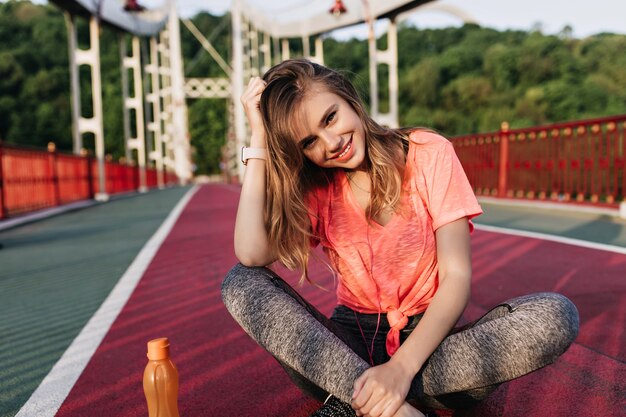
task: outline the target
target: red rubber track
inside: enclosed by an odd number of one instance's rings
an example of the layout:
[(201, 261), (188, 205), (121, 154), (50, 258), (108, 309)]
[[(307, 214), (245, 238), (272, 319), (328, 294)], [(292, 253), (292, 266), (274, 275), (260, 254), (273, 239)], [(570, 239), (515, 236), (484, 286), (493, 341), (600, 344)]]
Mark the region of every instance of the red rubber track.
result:
[[(181, 416), (252, 417), (297, 417), (309, 415), (319, 404), (307, 398), (294, 387), (275, 360), (260, 348), (236, 325), (223, 306), (220, 296), (221, 280), (236, 261), (232, 248), (232, 234), (239, 188), (216, 184), (202, 187), (191, 200), (150, 265), (130, 298), (59, 410), (56, 416), (101, 416), (148, 417), (142, 389), (142, 375), (146, 362), (146, 341), (165, 336), (170, 337), (172, 358), (178, 367), (181, 381), (179, 400)], [(510, 297), (539, 291), (558, 291), (572, 299), (580, 311), (581, 331), (575, 343), (555, 364), (501, 386), (485, 401), (472, 409), (443, 414), (461, 417), (623, 416), (626, 409), (626, 255), (612, 253), (534, 239), (476, 230), (473, 235), (474, 279), (472, 299), (463, 319), (474, 319), (492, 306)], [(325, 313), (331, 312), (335, 302), (333, 294), (305, 284), (299, 291)], [(332, 289), (332, 276), (319, 264), (313, 271), (320, 284)], [(288, 280), (294, 285), (298, 278), (289, 273)]]

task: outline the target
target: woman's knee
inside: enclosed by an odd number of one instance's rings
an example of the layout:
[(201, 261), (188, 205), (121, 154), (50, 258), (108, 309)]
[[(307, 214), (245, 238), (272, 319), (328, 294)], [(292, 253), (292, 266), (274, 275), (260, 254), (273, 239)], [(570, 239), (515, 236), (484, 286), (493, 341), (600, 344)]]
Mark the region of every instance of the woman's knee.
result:
[(222, 282), (221, 289), (221, 293), (224, 304), (228, 307), (232, 301), (242, 284), (243, 276), (245, 275), (242, 270), (244, 266), (238, 263), (228, 273)]
[(226, 307), (232, 314), (236, 306), (240, 305), (245, 302), (247, 298), (251, 297), (252, 292), (259, 289), (259, 280), (267, 279), (269, 275), (266, 268), (256, 267), (248, 267), (238, 263), (230, 270), (224, 279), (221, 286), (221, 293), (223, 302)]
[(552, 306), (550, 317), (553, 320), (558, 324), (558, 328), (557, 335), (560, 335), (563, 343), (561, 348), (564, 352), (577, 337), (579, 329), (579, 314), (577, 309), (573, 302), (563, 295), (555, 293), (548, 293), (547, 296)]
[(579, 315), (576, 307), (571, 300), (561, 294), (555, 293), (539, 293), (527, 296), (525, 302), (518, 306), (513, 306), (513, 311), (518, 310), (523, 310), (529, 313), (528, 323), (533, 325), (534, 329), (530, 331), (543, 339), (546, 346), (551, 346), (554, 357), (558, 356), (565, 352), (578, 335), (579, 325)]

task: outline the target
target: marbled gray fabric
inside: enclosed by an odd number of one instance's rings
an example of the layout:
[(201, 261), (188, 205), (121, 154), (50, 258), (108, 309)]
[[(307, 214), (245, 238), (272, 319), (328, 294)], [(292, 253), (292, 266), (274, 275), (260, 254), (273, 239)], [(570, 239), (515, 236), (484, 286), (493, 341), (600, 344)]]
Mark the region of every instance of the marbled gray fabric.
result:
[(328, 328), (333, 326), (332, 322), (307, 303), (280, 278), (267, 268), (248, 268), (238, 264), (229, 273), (222, 285), (222, 297), (225, 305), (233, 317), (252, 338), (290, 370), (304, 377), (317, 386), (345, 401), (350, 401), (353, 381), (370, 366), (362, 359)]
[[(354, 380), (372, 364), (366, 346), (370, 346), (375, 335), (373, 365), (385, 362), (389, 358), (386, 353), (384, 339), (389, 327), (385, 316), (359, 314), (339, 305), (330, 320), (307, 302), (279, 277), (267, 268), (249, 268), (238, 264), (229, 273), (222, 284), (222, 296), (227, 309), (248, 334), (277, 359), (298, 386), (321, 401), (330, 393), (344, 401), (350, 402)], [(578, 333), (578, 313), (575, 306), (564, 296), (553, 293), (539, 293), (509, 300), (497, 306), (475, 322), (453, 331), (434, 352), (414, 380), (407, 399), (430, 407), (445, 408), (457, 408), (482, 399), (501, 383), (523, 375), (551, 363), (569, 347)], [(401, 339), (405, 340), (421, 318), (416, 315), (402, 333)]]

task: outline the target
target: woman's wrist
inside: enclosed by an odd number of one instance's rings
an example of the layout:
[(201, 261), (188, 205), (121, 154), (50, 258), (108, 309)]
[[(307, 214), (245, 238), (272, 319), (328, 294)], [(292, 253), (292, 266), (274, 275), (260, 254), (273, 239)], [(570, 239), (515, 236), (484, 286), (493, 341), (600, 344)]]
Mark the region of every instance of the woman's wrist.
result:
[(414, 359), (417, 359), (408, 353), (406, 359), (404, 356), (406, 349), (402, 350), (402, 345), (395, 354), (391, 357), (389, 361), (399, 366), (402, 370), (406, 372), (411, 379), (415, 377), (423, 365)]
[(254, 160), (252, 159), (261, 160), (264, 162), (267, 160), (267, 151), (266, 146), (265, 133), (258, 130), (252, 132), (250, 139), (250, 147), (244, 146), (241, 150), (241, 159), (244, 165), (248, 165), (248, 160)]
[(258, 133), (253, 133), (250, 138), (250, 147), (253, 148), (265, 148), (267, 147), (266, 143), (265, 136), (266, 135)]

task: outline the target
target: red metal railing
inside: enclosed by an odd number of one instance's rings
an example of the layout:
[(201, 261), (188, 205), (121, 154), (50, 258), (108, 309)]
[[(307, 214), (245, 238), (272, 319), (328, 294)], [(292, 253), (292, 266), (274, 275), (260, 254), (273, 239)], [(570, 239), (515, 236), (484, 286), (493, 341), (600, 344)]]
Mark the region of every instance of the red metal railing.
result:
[(92, 197), (94, 193), (94, 189), (91, 181), (92, 174), (90, 170), (90, 158), (67, 154), (63, 154), (55, 152), (49, 152), (49, 156), (53, 161), (52, 163), (56, 170), (56, 177), (52, 177), (55, 182), (54, 188), (58, 194), (57, 204), (64, 204)]
[[(89, 156), (79, 156), (0, 143), (0, 219), (27, 212), (93, 198), (99, 186), (97, 160)], [(106, 161), (105, 166), (105, 181), (107, 194), (115, 194), (132, 191), (139, 189), (139, 167)], [(146, 168), (147, 188), (157, 187), (158, 172), (153, 168)], [(163, 184), (174, 184), (178, 182), (176, 175), (170, 172), (163, 172)]]
[(508, 130), (505, 125), (499, 132), (485, 133), (451, 138), (452, 142), (476, 194), (502, 197), (567, 201), (614, 204), (626, 200), (626, 178), (625, 167), (626, 145), (626, 115), (554, 124), (521, 129)]

